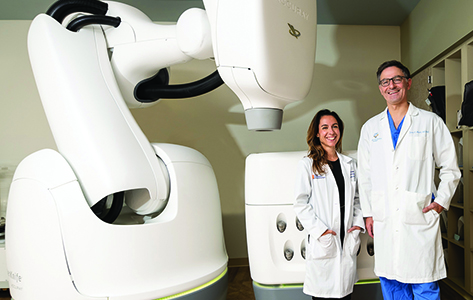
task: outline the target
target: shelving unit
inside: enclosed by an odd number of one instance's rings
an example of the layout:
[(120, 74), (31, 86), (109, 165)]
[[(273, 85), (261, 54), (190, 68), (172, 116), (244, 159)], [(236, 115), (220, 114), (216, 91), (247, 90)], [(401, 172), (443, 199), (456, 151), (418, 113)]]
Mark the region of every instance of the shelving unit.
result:
[[(446, 124), (450, 131), (457, 151), (458, 162), (462, 175), (462, 179), (452, 199), (449, 210), (442, 213), (446, 215), (447, 222), (442, 228), (442, 240), (447, 266), (447, 278), (444, 282), (463, 294), (469, 295), (469, 300), (473, 294), (473, 127), (457, 126), (458, 122), (457, 112), (461, 109), (465, 84), (473, 79), (473, 39), (470, 39), (457, 47), (438, 60), (427, 66), (429, 70), (418, 74), (425, 77), (426, 72), (432, 78), (430, 87), (445, 85), (446, 95)], [(463, 216), (463, 230), (462, 238), (459, 238), (458, 221)], [(423, 99), (409, 99), (415, 104), (425, 100), (425, 96)]]

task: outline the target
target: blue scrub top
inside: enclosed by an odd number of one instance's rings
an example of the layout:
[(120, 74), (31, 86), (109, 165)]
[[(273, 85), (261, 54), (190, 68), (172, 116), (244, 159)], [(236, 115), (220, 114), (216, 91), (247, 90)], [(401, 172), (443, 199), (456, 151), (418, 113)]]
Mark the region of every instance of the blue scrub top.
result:
[(394, 149), (396, 149), (397, 142), (400, 134), (403, 123), (405, 116), (404, 116), (397, 129), (396, 129), (392, 118), (389, 112), (389, 110), (387, 110), (387, 113), (390, 127), (392, 140)]

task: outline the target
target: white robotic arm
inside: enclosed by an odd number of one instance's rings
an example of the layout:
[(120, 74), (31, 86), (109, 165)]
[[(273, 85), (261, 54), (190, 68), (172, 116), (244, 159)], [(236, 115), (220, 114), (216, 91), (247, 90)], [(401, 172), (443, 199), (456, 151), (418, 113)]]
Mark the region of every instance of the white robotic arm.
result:
[[(183, 13), (175, 26), (162, 26), (154, 24), (141, 12), (124, 4), (109, 2), (108, 14), (120, 16), (123, 21), (117, 29), (105, 30), (109, 47), (114, 49), (111, 61), (118, 81), (128, 105), (132, 107), (140, 106), (146, 102), (157, 100), (158, 96), (178, 98), (193, 96), (181, 93), (165, 94), (162, 91), (154, 95), (140, 97), (143, 90), (141, 83), (145, 78), (151, 78), (157, 71), (175, 64), (185, 62), (193, 58), (202, 59), (214, 57), (218, 68), (218, 73), (205, 82), (215, 82), (204, 93), (221, 84), (219, 77), (234, 91), (244, 106), (248, 128), (252, 130), (272, 130), (281, 128), (282, 118), (282, 110), (287, 104), (304, 98), (310, 90), (315, 55), (316, 29), (316, 1), (256, 1), (252, 0), (232, 1), (204, 0), (206, 11), (198, 9), (191, 9)], [(160, 85), (168, 85), (163, 81)]]
[[(145, 106), (162, 98), (178, 98), (193, 96), (207, 92), (225, 82), (237, 94), (245, 109), (248, 127), (257, 130), (280, 129), (283, 108), (286, 104), (304, 97), (310, 89), (315, 51), (316, 26), (315, 17), (315, 0), (301, 0), (297, 2), (258, 0), (232, 1), (204, 0), (207, 11), (192, 9), (185, 12), (175, 25), (159, 25), (154, 23), (140, 11), (122, 3), (91, 0), (85, 8), (82, 1), (59, 1), (48, 10), (48, 15), (40, 15), (32, 22), (28, 43), (31, 62), (44, 107), (59, 150), (71, 165), (77, 175), (91, 207), (118, 192), (124, 192), (127, 203), (136, 213), (145, 215), (161, 211), (165, 207), (169, 191), (167, 172), (127, 108)], [(213, 56), (216, 60), (218, 71), (199, 82), (170, 89), (167, 68), (194, 58), (203, 59)], [(62, 24), (71, 11), (77, 14)]]
[[(168, 68), (174, 65), (187, 62), (193, 59), (207, 59), (213, 56), (209, 25), (205, 11), (197, 8), (190, 9), (182, 14), (176, 25), (161, 25), (153, 23), (145, 14), (133, 7), (117, 2), (108, 2), (108, 14), (121, 17), (121, 23), (117, 28), (109, 27), (104, 30), (109, 51), (111, 55), (111, 65), (125, 101), (130, 108), (145, 107), (154, 104), (161, 98), (184, 98), (197, 95), (202, 91), (192, 93), (181, 86), (171, 89), (168, 85), (169, 79)], [(223, 83), (219, 78), (213, 88)]]
[(133, 118), (123, 99), (112, 69), (110, 65), (106, 39), (100, 26), (87, 26), (77, 31), (67, 30), (52, 17), (42, 13), (33, 20), (28, 37), (28, 46), (32, 67), (45, 112), (59, 151), (68, 162), (78, 178), (87, 200), (91, 207), (106, 199), (110, 195), (125, 192), (128, 206), (140, 214), (148, 214), (162, 210), (166, 203), (169, 193), (166, 168), (156, 155), (152, 147)]

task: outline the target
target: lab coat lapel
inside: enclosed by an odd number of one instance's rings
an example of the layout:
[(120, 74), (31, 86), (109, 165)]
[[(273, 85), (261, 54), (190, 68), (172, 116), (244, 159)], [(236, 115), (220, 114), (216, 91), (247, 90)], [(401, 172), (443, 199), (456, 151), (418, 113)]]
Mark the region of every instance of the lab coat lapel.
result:
[[(336, 219), (340, 217), (340, 213), (339, 209), (335, 209), (335, 207), (340, 207), (335, 203), (339, 203), (339, 191), (337, 187), (335, 178), (333, 173), (331, 169), (327, 164), (326, 167), (326, 171), (325, 175), (326, 177), (327, 187), (330, 186), (334, 188), (326, 188), (326, 192), (328, 203), (330, 203), (330, 206), (332, 218), (332, 224), (335, 224)], [(338, 228), (333, 228), (336, 232), (340, 229)]]
[[(326, 166), (326, 174), (325, 172), (326, 179), (328, 183), (333, 183), (333, 184), (335, 187), (334, 189), (327, 189), (327, 195), (329, 198), (330, 199), (335, 199), (335, 197), (338, 201), (338, 189), (336, 188), (336, 181), (333, 173), (331, 169), (327, 164)], [(327, 185), (328, 186), (330, 184), (327, 184)]]
[(394, 146), (393, 146), (390, 128), (389, 124), (389, 120), (387, 116), (387, 107), (380, 118), (380, 131), (381, 137), (383, 141), (384, 149), (392, 151), (394, 150)]
[(351, 159), (345, 159), (345, 157), (341, 156), (339, 156), (340, 162), (341, 162), (342, 172), (344, 178), (345, 194), (345, 218), (344, 222), (346, 229), (345, 227), (345, 232), (348, 230), (349, 220), (351, 210), (352, 200), (351, 202), (352, 197), (351, 180), (351, 173), (350, 165)]

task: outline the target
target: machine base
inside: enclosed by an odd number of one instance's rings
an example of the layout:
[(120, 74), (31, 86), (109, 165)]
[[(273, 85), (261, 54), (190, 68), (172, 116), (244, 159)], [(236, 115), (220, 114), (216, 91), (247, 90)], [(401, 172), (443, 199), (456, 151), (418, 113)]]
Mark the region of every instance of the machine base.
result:
[[(8, 223), (6, 230), (6, 258), (10, 291), (13, 298), (18, 300), (43, 299), (54, 300), (85, 300), (202, 299), (226, 299), (226, 272), (227, 256), (225, 250), (217, 185), (213, 171), (207, 160), (195, 150), (175, 145), (160, 144), (155, 146), (156, 151), (166, 164), (173, 184), (167, 207), (160, 215), (149, 219), (137, 215), (129, 216), (129, 223), (111, 224), (103, 222), (95, 216), (88, 205), (74, 172), (62, 155), (55, 151), (45, 149), (32, 154), (23, 160), (18, 167), (10, 191), (7, 215)], [(200, 226), (188, 226), (196, 223)]]
[(226, 269), (225, 272), (210, 284), (202, 288), (197, 288), (191, 291), (173, 296), (157, 299), (158, 300), (164, 299), (193, 300), (210, 300), (208, 299), (217, 300), (225, 300), (227, 296), (228, 284), (228, 269)]
[[(302, 285), (288, 285), (268, 286), (259, 284), (253, 281), (253, 287), (256, 300), (284, 300), (288, 299), (295, 300), (311, 300), (311, 296), (304, 294), (302, 290), (303, 289)], [(364, 300), (368, 299), (375, 300), (382, 300), (383, 298), (379, 279), (374, 281), (362, 282), (355, 283), (354, 291), (351, 298), (353, 300)]]

